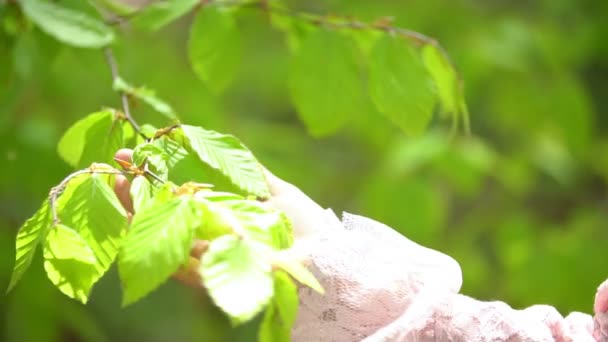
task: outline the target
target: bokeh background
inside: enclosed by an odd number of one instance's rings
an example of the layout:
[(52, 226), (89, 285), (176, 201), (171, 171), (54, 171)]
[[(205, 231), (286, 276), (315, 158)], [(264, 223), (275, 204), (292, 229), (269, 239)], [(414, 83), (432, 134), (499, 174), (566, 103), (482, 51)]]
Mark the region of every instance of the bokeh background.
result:
[[(573, 310), (590, 312), (596, 286), (608, 276), (608, 204), (605, 184), (608, 180), (608, 19), (608, 2), (561, 0), (528, 1), (458, 0), (363, 1), (316, 0), (288, 2), (295, 8), (318, 13), (350, 14), (366, 21), (392, 15), (397, 26), (414, 29), (439, 39), (464, 77), (472, 125), (472, 136), (449, 136), (446, 122), (435, 122), (423, 137), (406, 137), (370, 108), (363, 108), (356, 118), (337, 134), (326, 138), (311, 138), (295, 113), (286, 84), (289, 53), (284, 35), (270, 27), (266, 18), (256, 10), (240, 16), (244, 48), (242, 66), (234, 84), (219, 98), (195, 77), (187, 61), (186, 44), (191, 15), (153, 35), (123, 28), (115, 53), (125, 80), (151, 87), (174, 106), (184, 122), (238, 135), (272, 171), (298, 186), (324, 206), (372, 217), (389, 225), (415, 241), (454, 256), (464, 270), (463, 293), (485, 300), (503, 300), (518, 308), (540, 303), (555, 305), (563, 315)], [(64, 47), (35, 29), (11, 37), (3, 21), (0, 52), (0, 288), (6, 288), (14, 261), (14, 238), (21, 223), (35, 211), (52, 186), (71, 171), (55, 152), (59, 137), (74, 121), (103, 107), (119, 105), (102, 52)], [(120, 289), (115, 268), (94, 289), (90, 305), (84, 306), (64, 296), (50, 284), (38, 259), (13, 293), (0, 296), (0, 340), (7, 341), (249, 341), (255, 339), (256, 323), (227, 331), (228, 322), (197, 292), (170, 281), (138, 304), (120, 309)], [(164, 118), (142, 106), (133, 108), (137, 121), (162, 125)], [(78, 8), (86, 2), (61, 0)]]

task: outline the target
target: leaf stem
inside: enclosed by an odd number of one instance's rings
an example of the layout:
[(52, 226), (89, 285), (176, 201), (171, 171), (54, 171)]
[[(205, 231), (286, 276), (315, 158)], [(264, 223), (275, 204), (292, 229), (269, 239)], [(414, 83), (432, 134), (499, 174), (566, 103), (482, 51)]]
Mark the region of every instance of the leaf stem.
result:
[[(134, 119), (131, 114), (129, 105), (128, 94), (122, 91), (120, 93), (122, 103), (123, 113), (126, 119), (137, 133), (143, 138), (147, 140), (149, 138), (142, 132), (140, 127)], [(112, 49), (109, 47), (104, 47), (104, 53), (107, 62), (110, 68), (111, 73), (113, 82), (120, 78), (118, 66), (114, 57)]]

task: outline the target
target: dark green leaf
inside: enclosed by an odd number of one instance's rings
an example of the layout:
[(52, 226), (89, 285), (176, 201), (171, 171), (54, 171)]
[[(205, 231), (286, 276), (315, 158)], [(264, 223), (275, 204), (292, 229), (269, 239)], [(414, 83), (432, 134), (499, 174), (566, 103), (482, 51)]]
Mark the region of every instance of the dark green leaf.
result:
[(112, 29), (107, 26), (102, 22), (83, 13), (62, 6), (53, 2), (38, 0), (22, 0), (20, 3), (25, 14), (43, 31), (64, 43), (79, 47), (90, 48), (97, 48), (105, 46), (113, 42), (114, 36)]
[(84, 239), (74, 230), (61, 224), (58, 224), (51, 228), (47, 235), (44, 247), (44, 267), (51, 282), (58, 287), (60, 291), (70, 297), (78, 300), (83, 303), (87, 302), (90, 291), (93, 285), (96, 281), (101, 276), (100, 271), (96, 266), (97, 262), (94, 252)]
[[(112, 176), (100, 174), (84, 174), (71, 180), (57, 202), (58, 213), (61, 223), (75, 231), (93, 251), (96, 261), (95, 265), (96, 273), (87, 281), (88, 287), (81, 290), (88, 294), (92, 285), (107, 271), (117, 255), (120, 244), (127, 225), (126, 211), (121, 205), (109, 183)], [(71, 273), (70, 267), (57, 269), (57, 273), (63, 270)], [(59, 274), (69, 279), (70, 274)], [(79, 292), (74, 294), (80, 296), (83, 292)], [(83, 282), (78, 286), (84, 286)]]
[(363, 95), (363, 88), (360, 71), (354, 59), (356, 52), (350, 38), (334, 31), (319, 30), (307, 37), (295, 54), (291, 63), (289, 83), (292, 98), (300, 116), (311, 134), (317, 136), (323, 136), (333, 133), (345, 124), (351, 116), (361, 109), (361, 99)]
[(209, 294), (215, 303), (230, 317), (233, 324), (239, 324), (249, 320), (262, 310), (272, 297), (274, 291), (272, 274), (270, 265), (265, 263), (257, 249), (265, 247), (229, 234), (213, 240), (201, 260), (200, 271)]
[(93, 162), (108, 162), (112, 161), (115, 152), (122, 147), (123, 141), (123, 128), (117, 113), (112, 110), (104, 110), (104, 111), (93, 113), (78, 121), (68, 129), (61, 139), (58, 144), (58, 151), (60, 155), (67, 163), (76, 168), (81, 168), (89, 166)]
[(200, 3), (200, 0), (172, 0), (170, 1), (158, 1), (148, 6), (134, 17), (131, 21), (131, 24), (136, 28), (149, 31), (155, 31), (171, 23), (187, 13)]
[(165, 281), (185, 263), (188, 259), (194, 231), (200, 224), (200, 213), (195, 204), (189, 197), (176, 197), (171, 199), (158, 198), (152, 203), (145, 206), (135, 214), (121, 250), (119, 260), (119, 271), (124, 290), (123, 305), (128, 305), (138, 300), (152, 291)]
[(298, 298), (297, 287), (286, 273), (277, 270), (274, 274), (274, 296), (267, 308), (258, 333), (258, 340), (261, 342), (287, 342), (291, 341), (291, 329), (296, 320), (298, 308)]
[(114, 90), (119, 92), (123, 92), (131, 96), (141, 100), (148, 105), (161, 114), (168, 118), (173, 120), (177, 119), (177, 116), (173, 109), (169, 104), (157, 97), (154, 90), (144, 87), (135, 87), (120, 78), (116, 78), (113, 83)]
[(422, 62), (418, 52), (411, 47), (402, 37), (386, 35), (377, 41), (370, 55), (370, 70), (369, 85), (371, 98), (379, 111), (391, 120), (406, 133), (416, 135), (423, 132), (431, 120), (436, 97), (433, 84)]
[(204, 81), (215, 92), (222, 92), (235, 77), (240, 61), (241, 49), (240, 34), (233, 17), (231, 13), (224, 11), (218, 6), (210, 6), (202, 9), (198, 14), (191, 28), (189, 40), (189, 57), (194, 71), (200, 79)]
[(267, 198), (269, 195), (269, 190), (264, 177), (261, 167), (251, 152), (234, 136), (221, 134), (217, 132), (208, 130), (198, 127), (185, 125), (181, 125), (181, 130), (173, 130), (170, 135), (177, 141), (182, 143), (186, 149), (191, 151), (197, 155), (201, 161), (228, 177), (237, 187), (248, 194), (252, 194), (261, 198)]
[(12, 276), (8, 287), (7, 292), (11, 290), (17, 283), (30, 265), (35, 254), (36, 249), (49, 226), (50, 226), (52, 218), (49, 208), (49, 202), (47, 198), (45, 200), (40, 208), (31, 218), (29, 218), (19, 230), (16, 240), (16, 259)]

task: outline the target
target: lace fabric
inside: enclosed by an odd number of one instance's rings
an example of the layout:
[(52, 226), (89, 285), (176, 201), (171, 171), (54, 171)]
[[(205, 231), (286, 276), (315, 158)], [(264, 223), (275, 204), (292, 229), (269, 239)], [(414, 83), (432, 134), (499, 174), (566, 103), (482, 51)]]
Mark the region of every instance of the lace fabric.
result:
[[(329, 209), (322, 224), (309, 236), (296, 244), (294, 252), (305, 261), (327, 291), (323, 296), (301, 286), (299, 293), (301, 303), (297, 321), (292, 333), (292, 341), (527, 341), (597, 341), (608, 342), (608, 313), (599, 313), (594, 317), (580, 313), (573, 313), (564, 318), (551, 306), (539, 305), (516, 311), (503, 302), (482, 302), (458, 293), (462, 284), (461, 267), (449, 256), (416, 244), (387, 226), (367, 218), (345, 213), (341, 222)], [(596, 297), (596, 309), (608, 307), (608, 283), (604, 282)]]

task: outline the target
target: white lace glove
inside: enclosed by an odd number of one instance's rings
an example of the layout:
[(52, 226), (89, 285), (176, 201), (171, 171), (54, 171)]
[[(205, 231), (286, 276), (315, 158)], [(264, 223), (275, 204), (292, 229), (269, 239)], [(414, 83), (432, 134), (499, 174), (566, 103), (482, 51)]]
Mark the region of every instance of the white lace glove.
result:
[(341, 222), (330, 209), (326, 211), (295, 187), (267, 173), (273, 197), (269, 204), (287, 213), (294, 223), (296, 242), (291, 253), (305, 261), (327, 291), (324, 297), (307, 288), (300, 288), (300, 312), (291, 336), (294, 341), (449, 341), (608, 341), (608, 280), (598, 288), (594, 307), (595, 317), (575, 312), (564, 318), (552, 307), (544, 305), (533, 306), (524, 310), (515, 310), (501, 302), (483, 302), (458, 294), (462, 281), (460, 265), (450, 257), (412, 242), (389, 227), (367, 218), (345, 213)]

